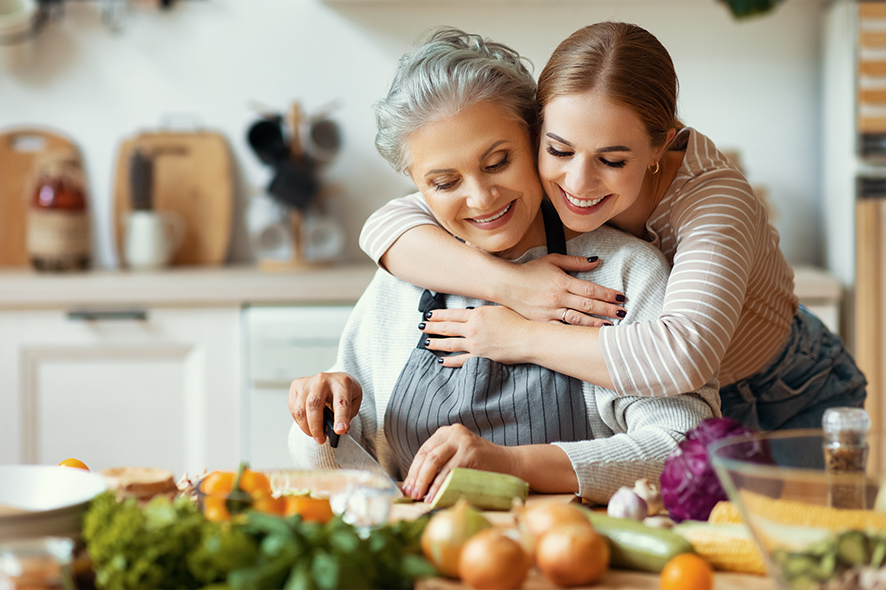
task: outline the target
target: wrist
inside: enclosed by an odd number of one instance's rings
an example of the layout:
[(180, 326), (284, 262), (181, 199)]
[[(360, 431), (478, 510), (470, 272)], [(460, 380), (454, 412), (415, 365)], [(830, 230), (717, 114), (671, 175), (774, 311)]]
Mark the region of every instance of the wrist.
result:
[(517, 265), (511, 262), (490, 256), (493, 262), (490, 267), (491, 272), (487, 280), (484, 281), (487, 292), (484, 297), (487, 301), (492, 301), (513, 309), (512, 300), (510, 296), (523, 286)]

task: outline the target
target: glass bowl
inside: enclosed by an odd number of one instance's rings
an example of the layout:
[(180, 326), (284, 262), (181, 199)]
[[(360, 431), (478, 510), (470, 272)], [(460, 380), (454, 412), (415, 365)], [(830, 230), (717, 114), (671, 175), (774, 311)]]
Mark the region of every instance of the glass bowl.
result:
[(367, 471), (340, 469), (336, 470), (276, 470), (266, 472), (270, 480), (271, 488), (275, 496), (290, 497), (308, 495), (315, 498), (328, 498), (332, 512), (359, 529), (363, 531), (388, 523), (392, 505), (399, 492), (389, 480)]
[[(886, 588), (886, 487), (882, 473), (871, 465), (863, 472), (835, 473), (826, 469), (825, 438), (822, 430), (788, 430), (729, 437), (710, 445), (708, 451), (715, 469), (730, 499), (738, 508), (760, 547), (770, 573), (782, 589), (859, 589)], [(886, 439), (880, 436), (867, 435), (869, 447), (882, 446)], [(758, 452), (765, 457), (764, 462), (753, 462), (747, 458)], [(832, 466), (834, 457), (831, 453), (828, 458)]]

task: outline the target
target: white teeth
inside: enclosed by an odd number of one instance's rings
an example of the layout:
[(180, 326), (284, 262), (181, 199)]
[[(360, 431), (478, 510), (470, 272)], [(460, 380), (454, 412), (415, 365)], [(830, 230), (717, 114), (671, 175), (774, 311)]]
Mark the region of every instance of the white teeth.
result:
[(574, 205), (580, 207), (591, 207), (597, 204), (602, 201), (606, 197), (601, 197), (597, 199), (593, 200), (580, 200), (563, 191), (568, 201)]
[(475, 221), (479, 223), (487, 223), (495, 220), (499, 218), (505, 214), (509, 211), (513, 203), (513, 201), (505, 208), (498, 213), (488, 218), (474, 218)]

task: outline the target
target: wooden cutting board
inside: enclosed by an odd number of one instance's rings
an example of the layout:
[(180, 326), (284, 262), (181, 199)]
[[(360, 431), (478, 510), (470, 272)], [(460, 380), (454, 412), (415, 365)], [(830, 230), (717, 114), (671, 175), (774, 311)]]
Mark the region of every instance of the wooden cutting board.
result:
[(135, 148), (154, 156), (152, 201), (154, 210), (178, 212), (186, 225), (183, 243), (172, 259), (172, 265), (219, 265), (226, 261), (231, 237), (233, 214), (233, 175), (231, 154), (226, 138), (219, 133), (204, 131), (187, 132), (158, 131), (140, 133), (122, 142), (119, 148), (116, 166), (114, 193), (114, 217), (117, 254), (119, 260), (123, 261), (122, 251), (125, 216), (132, 210), (132, 196), (130, 180), (130, 156)]
[(48, 152), (58, 150), (68, 150), (79, 155), (79, 150), (71, 140), (57, 133), (41, 128), (27, 128), (23, 127), (6, 130), (0, 133), (0, 266), (23, 266), (29, 264), (26, 241), (26, 217), (36, 172), (35, 165)]

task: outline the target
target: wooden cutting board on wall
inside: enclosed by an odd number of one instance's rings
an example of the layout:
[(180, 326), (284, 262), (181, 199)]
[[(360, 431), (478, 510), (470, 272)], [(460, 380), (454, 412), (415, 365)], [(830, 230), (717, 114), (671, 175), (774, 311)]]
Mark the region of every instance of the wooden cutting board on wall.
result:
[(142, 132), (123, 141), (119, 148), (116, 166), (114, 193), (114, 222), (118, 259), (123, 262), (124, 219), (132, 209), (132, 191), (130, 179), (130, 158), (133, 150), (138, 149), (154, 158), (153, 173), (152, 208), (159, 211), (172, 211), (180, 215), (185, 224), (185, 234), (181, 245), (172, 260), (172, 265), (220, 265), (226, 261), (231, 237), (234, 204), (232, 157), (226, 138), (219, 133), (204, 131), (186, 132), (170, 131)]
[(26, 241), (27, 213), (36, 172), (35, 164), (49, 152), (59, 150), (73, 152), (79, 157), (79, 150), (71, 140), (57, 133), (45, 129), (24, 127), (0, 131), (0, 266), (24, 266), (29, 264)]

